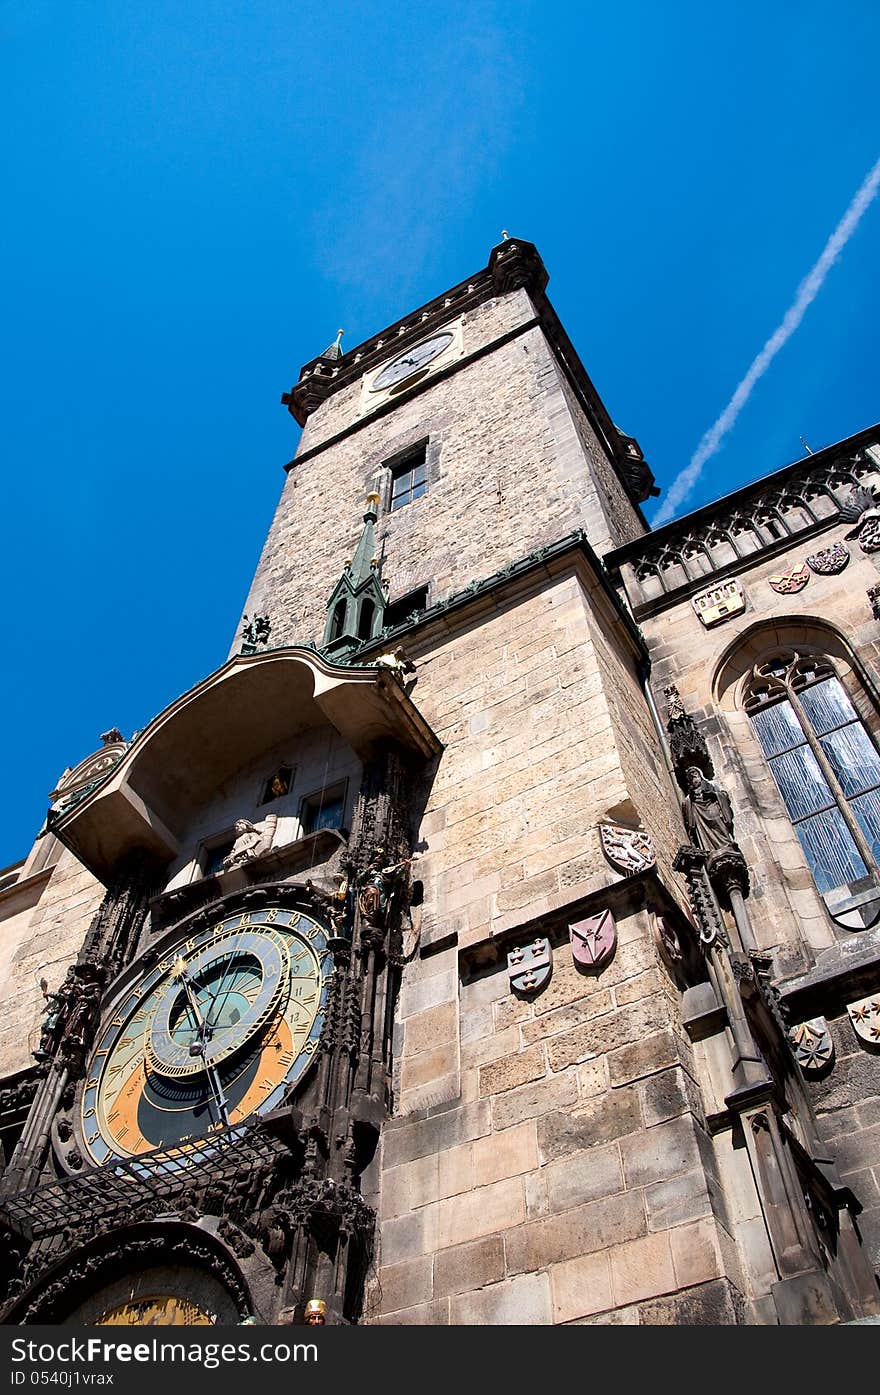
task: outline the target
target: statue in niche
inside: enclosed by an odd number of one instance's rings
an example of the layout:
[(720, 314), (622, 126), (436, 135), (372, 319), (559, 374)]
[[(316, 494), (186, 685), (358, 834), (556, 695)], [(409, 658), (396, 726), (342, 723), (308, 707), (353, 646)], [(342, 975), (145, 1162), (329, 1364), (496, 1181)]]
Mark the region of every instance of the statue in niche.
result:
[(406, 870), (412, 863), (413, 857), (403, 859), (396, 863), (384, 865), (386, 849), (377, 847), (372, 861), (362, 877), (358, 898), (358, 905), (362, 915), (372, 925), (380, 927), (386, 923), (391, 903)]
[(278, 815), (269, 815), (262, 826), (258, 827), (246, 819), (235, 820), (234, 829), (236, 837), (232, 848), (223, 861), (223, 868), (227, 870), (238, 866), (262, 854), (271, 848)]
[(708, 779), (697, 765), (690, 765), (686, 771), (687, 790), (682, 805), (684, 822), (691, 844), (712, 854), (735, 845), (733, 808), (729, 797), (723, 787)]

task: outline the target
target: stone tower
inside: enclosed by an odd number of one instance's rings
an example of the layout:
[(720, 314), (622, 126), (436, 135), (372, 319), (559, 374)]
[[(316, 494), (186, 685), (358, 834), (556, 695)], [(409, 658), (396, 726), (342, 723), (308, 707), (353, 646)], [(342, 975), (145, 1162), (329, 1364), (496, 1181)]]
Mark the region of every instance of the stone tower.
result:
[[(228, 661), (127, 743), (113, 731), (101, 751), (61, 778), (44, 835), (8, 884), (7, 990), (19, 994), (0, 1096), (7, 1165), (1, 1184), (7, 1322), (113, 1321), (471, 1323), (846, 1322), (877, 1311), (877, 1286), (854, 1218), (868, 1202), (838, 1173), (790, 1037), (777, 970), (803, 975), (808, 965), (770, 939), (753, 907), (760, 855), (739, 845), (744, 800), (731, 799), (710, 710), (687, 703), (696, 649), (683, 632), (675, 660), (636, 624), (668, 610), (632, 581), (654, 544), (639, 506), (656, 490), (637, 441), (616, 429), (546, 297), (547, 272), (531, 243), (505, 238), (482, 271), (349, 352), (336, 343), (305, 367), (283, 402), (303, 428)], [(661, 718), (651, 676), (665, 662), (668, 709)], [(872, 1168), (869, 1138), (856, 1162)]]

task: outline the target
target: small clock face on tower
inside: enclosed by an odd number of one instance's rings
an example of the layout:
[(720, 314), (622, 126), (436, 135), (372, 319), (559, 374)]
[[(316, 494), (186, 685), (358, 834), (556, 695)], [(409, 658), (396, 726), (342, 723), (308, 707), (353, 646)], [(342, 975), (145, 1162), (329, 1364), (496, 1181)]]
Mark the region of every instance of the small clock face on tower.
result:
[(438, 334), (412, 347), (394, 359), (382, 369), (371, 385), (370, 391), (376, 392), (389, 389), (400, 384), (421, 371), (444, 351), (452, 343), (454, 335), (447, 331)]
[(332, 963), (323, 927), (303, 913), (275, 906), (227, 915), (178, 945), (134, 985), (99, 1034), (80, 1101), (83, 1141), (94, 1163), (169, 1148), (276, 1108), (309, 1065), (319, 1046)]

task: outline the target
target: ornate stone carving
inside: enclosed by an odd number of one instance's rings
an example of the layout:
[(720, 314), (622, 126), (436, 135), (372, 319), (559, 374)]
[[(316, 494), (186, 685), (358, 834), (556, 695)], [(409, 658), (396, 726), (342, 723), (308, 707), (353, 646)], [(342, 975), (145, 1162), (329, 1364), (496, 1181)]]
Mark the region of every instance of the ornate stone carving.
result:
[(857, 526), (845, 535), (847, 540), (858, 540), (861, 550), (869, 554), (880, 550), (880, 509), (875, 491), (858, 486), (853, 488), (848, 499), (840, 508), (840, 519), (845, 522), (855, 522)]
[(516, 947), (507, 953), (508, 975), (512, 990), (521, 993), (533, 993), (544, 987), (551, 979), (553, 963), (549, 940), (545, 937), (539, 937), (525, 945)]
[(707, 871), (708, 855), (704, 850), (691, 846), (686, 846), (679, 849), (673, 864), (674, 870), (684, 873), (687, 883), (690, 901), (701, 944), (707, 949), (717, 944), (729, 948), (729, 941), (714, 892)]
[(860, 1000), (847, 1004), (847, 1010), (855, 1032), (862, 1041), (874, 1047), (880, 1047), (880, 994), (874, 994)]
[(615, 920), (610, 910), (605, 909), (594, 915), (569, 925), (569, 933), (572, 952), (576, 964), (586, 970), (597, 972), (609, 962), (613, 956), (617, 945), (617, 933)]
[(794, 594), (800, 592), (809, 583), (810, 573), (807, 567), (803, 564), (791, 568), (783, 573), (779, 573), (768, 577), (768, 583), (773, 590), (781, 594)]
[(694, 765), (710, 780), (714, 774), (714, 766), (704, 738), (694, 719), (686, 711), (676, 685), (672, 684), (663, 689), (667, 707), (667, 730), (671, 757), (678, 781), (682, 788), (687, 788), (687, 769)]
[(827, 1072), (833, 1065), (835, 1052), (833, 1040), (826, 1019), (820, 1016), (798, 1024), (789, 1030), (788, 1037), (792, 1045), (797, 1062), (805, 1075), (817, 1077)]
[(839, 574), (847, 566), (850, 556), (850, 552), (843, 544), (838, 542), (814, 554), (808, 555), (806, 559), (807, 564), (814, 573), (825, 575)]
[(741, 584), (737, 579), (733, 578), (701, 593), (692, 598), (692, 607), (703, 625), (710, 628), (745, 610), (745, 594)]
[(642, 872), (653, 866), (656, 860), (653, 842), (649, 833), (642, 829), (629, 829), (618, 825), (601, 823), (599, 827), (601, 842), (604, 853), (611, 865), (626, 875)]

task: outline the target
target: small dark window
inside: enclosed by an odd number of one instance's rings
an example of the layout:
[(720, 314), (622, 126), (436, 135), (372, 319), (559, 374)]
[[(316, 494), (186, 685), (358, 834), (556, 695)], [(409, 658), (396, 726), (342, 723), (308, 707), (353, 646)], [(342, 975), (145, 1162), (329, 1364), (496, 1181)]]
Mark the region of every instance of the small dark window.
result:
[(203, 854), (203, 873), (206, 878), (219, 874), (223, 869), (223, 862), (232, 850), (235, 842), (234, 836), (230, 836), (219, 842), (205, 848)]
[(344, 598), (339, 600), (334, 608), (330, 632), (328, 640), (333, 641), (337, 639), (342, 635), (345, 623), (347, 602)]
[(308, 796), (303, 801), (301, 812), (302, 831), (304, 835), (314, 833), (322, 829), (342, 829), (345, 804), (345, 786), (339, 785)]
[(424, 494), (426, 490), (426, 456), (427, 444), (425, 441), (418, 449), (391, 466), (392, 482), (390, 504), (391, 511), (398, 509)]
[(383, 615), (383, 628), (395, 628), (409, 620), (412, 615), (428, 608), (428, 587), (424, 586), (408, 593), (385, 607)]
[(360, 613), (358, 627), (358, 638), (362, 640), (369, 639), (372, 634), (373, 620), (375, 612), (375, 606), (373, 601), (367, 598), (363, 600)]
[(292, 767), (282, 766), (268, 779), (264, 787), (260, 804), (265, 804), (281, 798), (289, 794), (292, 785), (293, 771)]

